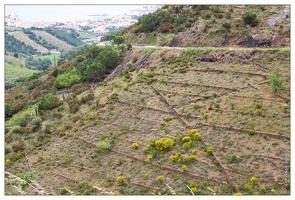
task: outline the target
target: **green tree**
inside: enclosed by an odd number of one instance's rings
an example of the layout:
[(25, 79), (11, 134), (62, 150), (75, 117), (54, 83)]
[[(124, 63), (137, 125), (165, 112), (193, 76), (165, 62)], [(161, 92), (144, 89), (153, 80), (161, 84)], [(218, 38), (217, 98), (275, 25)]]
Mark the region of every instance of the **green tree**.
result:
[(14, 55), (15, 58), (18, 58), (19, 57), (18, 53), (15, 52)]
[(38, 106), (38, 110), (51, 110), (58, 106), (58, 101), (59, 101), (57, 97), (56, 96), (48, 95), (50, 96), (46, 96), (46, 98), (43, 96), (39, 97)]
[(249, 25), (248, 24), (252, 26), (255, 26), (259, 24), (259, 20), (257, 18), (256, 14), (250, 11), (246, 11), (242, 14), (242, 18), (243, 20), (245, 25)]
[(157, 24), (157, 20), (155, 15), (151, 13), (150, 13), (146, 15), (142, 15), (139, 19), (141, 25), (141, 29), (145, 32), (151, 32), (156, 29)]
[(76, 69), (72, 69), (72, 70), (66, 73), (60, 75), (56, 78), (54, 86), (59, 89), (69, 87), (73, 85), (73, 84), (78, 82), (80, 81), (80, 77), (77, 73)]
[(117, 44), (118, 48), (119, 46), (119, 45), (123, 43), (125, 40), (123, 37), (119, 36), (114, 36), (113, 39), (114, 44)]
[(14, 113), (14, 111), (10, 105), (9, 104), (5, 104), (5, 118), (11, 117)]
[(99, 79), (104, 75), (106, 71), (105, 66), (103, 66), (100, 62), (96, 62), (92, 64), (87, 68), (86, 72), (88, 81), (98, 80)]

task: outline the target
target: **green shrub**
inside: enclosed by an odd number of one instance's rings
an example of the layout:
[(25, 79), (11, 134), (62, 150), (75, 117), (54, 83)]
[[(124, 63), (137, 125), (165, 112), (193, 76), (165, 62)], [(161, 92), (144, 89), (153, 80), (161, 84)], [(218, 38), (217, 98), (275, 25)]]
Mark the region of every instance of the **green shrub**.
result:
[(54, 84), (56, 88), (60, 89), (72, 86), (73, 84), (78, 82), (80, 81), (80, 77), (77, 72), (76, 69), (74, 69), (66, 73), (60, 75), (55, 79), (55, 83)]
[(283, 89), (282, 84), (286, 81), (286, 77), (284, 77), (277, 71), (271, 71), (268, 77), (268, 78), (270, 81), (270, 82), (272, 89), (274, 92), (275, 93), (280, 90)]
[(14, 124), (17, 125), (24, 127), (27, 125), (27, 117), (25, 115), (22, 115), (18, 116), (16, 119), (15, 117)]
[(124, 185), (125, 183), (125, 181), (124, 176), (120, 176), (117, 178), (117, 182), (121, 185)]
[(208, 154), (209, 155), (213, 155), (213, 148), (212, 147), (208, 147), (207, 146), (206, 151)]
[(35, 148), (42, 146), (42, 143), (39, 141), (33, 141), (32, 144)]
[(157, 176), (156, 180), (157, 180), (158, 185), (162, 185), (163, 183), (163, 178), (165, 177), (161, 176)]
[(110, 144), (109, 144), (105, 141), (101, 141), (97, 143), (97, 148), (99, 152), (105, 152), (109, 150), (110, 146)]
[(21, 126), (18, 125), (12, 128), (12, 133), (19, 133), (21, 129)]
[(193, 145), (192, 141), (190, 139), (190, 141), (183, 143), (182, 147), (186, 150), (189, 150)]
[(14, 113), (14, 111), (10, 105), (9, 104), (5, 104), (5, 118), (11, 117)]
[(138, 56), (134, 56), (132, 60), (132, 63), (134, 63), (138, 60)]
[(257, 20), (256, 16), (257, 18), (256, 14), (250, 11), (246, 11), (242, 14), (242, 18), (243, 20), (245, 25), (249, 24), (250, 26), (253, 22), (254, 24), (257, 23), (258, 18)]
[(59, 106), (60, 105), (59, 100), (56, 96), (51, 95), (47, 95), (46, 97), (43, 96), (39, 97), (38, 102), (38, 109), (39, 111), (44, 110), (51, 110)]
[(38, 127), (41, 125), (42, 121), (41, 117), (39, 116), (35, 116), (32, 121), (32, 123), (31, 121), (32, 125), (34, 125)]
[(20, 151), (13, 153), (10, 158), (10, 161), (14, 162), (18, 160), (23, 157), (23, 153)]
[(5, 154), (7, 154), (11, 152), (11, 146), (6, 144), (5, 147)]

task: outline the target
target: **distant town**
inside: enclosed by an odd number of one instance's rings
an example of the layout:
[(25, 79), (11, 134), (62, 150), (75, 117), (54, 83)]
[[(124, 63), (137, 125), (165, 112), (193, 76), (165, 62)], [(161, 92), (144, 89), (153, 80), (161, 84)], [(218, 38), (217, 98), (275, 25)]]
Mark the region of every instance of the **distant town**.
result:
[(14, 15), (5, 15), (5, 25), (9, 27), (22, 28), (28, 28), (32, 27), (41, 28), (52, 26), (59, 29), (74, 29), (78, 31), (82, 31), (90, 33), (97, 36), (92, 42), (96, 43), (100, 41), (101, 36), (105, 35), (108, 33), (121, 30), (124, 28), (129, 26), (137, 22), (139, 17), (144, 14), (146, 14), (154, 12), (162, 7), (160, 4), (156, 6), (144, 6), (140, 9), (132, 10), (127, 13), (120, 15), (116, 15), (112, 16), (107, 13), (101, 14), (89, 13), (89, 15), (84, 17), (92, 19), (78, 20), (74, 20), (65, 22), (61, 22), (53, 21), (52, 22), (46, 21), (33, 22), (24, 20), (20, 16)]

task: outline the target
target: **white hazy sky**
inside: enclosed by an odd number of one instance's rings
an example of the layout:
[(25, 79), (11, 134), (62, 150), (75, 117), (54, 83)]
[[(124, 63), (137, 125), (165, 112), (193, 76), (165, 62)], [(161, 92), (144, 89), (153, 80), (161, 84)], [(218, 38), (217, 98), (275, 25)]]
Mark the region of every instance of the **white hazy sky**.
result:
[(28, 21), (57, 21), (61, 22), (69, 20), (76, 20), (91, 19), (94, 17), (89, 17), (86, 15), (102, 14), (107, 13), (110, 15), (114, 15), (123, 14), (127, 12), (136, 9), (141, 8), (145, 5), (5, 5), (5, 15), (17, 15), (21, 18)]

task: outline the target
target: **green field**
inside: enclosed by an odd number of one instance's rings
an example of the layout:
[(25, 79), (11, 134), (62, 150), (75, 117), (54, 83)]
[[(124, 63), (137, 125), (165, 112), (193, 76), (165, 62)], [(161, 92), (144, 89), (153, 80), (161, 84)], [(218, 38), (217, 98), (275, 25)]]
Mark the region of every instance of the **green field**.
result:
[(95, 36), (84, 32), (78, 31), (77, 32), (80, 36), (80, 38), (90, 39), (94, 39), (95, 37)]
[(10, 85), (15, 84), (15, 81), (20, 78), (24, 78), (24, 79), (28, 78), (36, 72), (37, 71), (31, 70), (26, 68), (11, 64), (12, 63), (5, 62), (5, 85), (9, 84)]
[(52, 63), (52, 67), (54, 67), (54, 57), (55, 55), (56, 63), (57, 64), (58, 59), (59, 61), (59, 54), (49, 54), (51, 55), (38, 56), (35, 58), (41, 58), (42, 59), (49, 58), (50, 59)]

